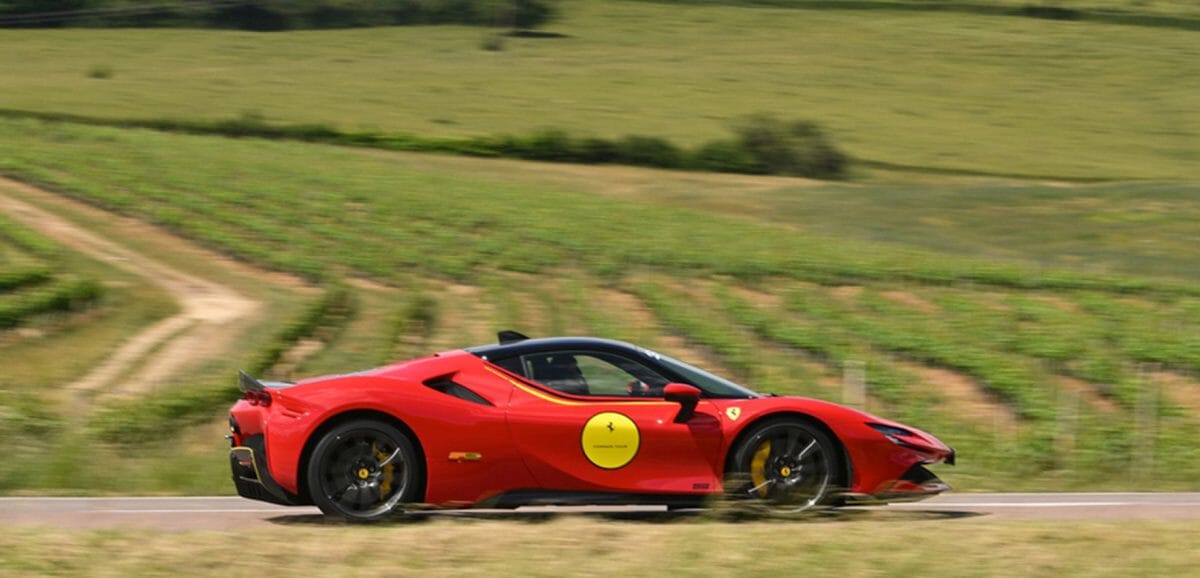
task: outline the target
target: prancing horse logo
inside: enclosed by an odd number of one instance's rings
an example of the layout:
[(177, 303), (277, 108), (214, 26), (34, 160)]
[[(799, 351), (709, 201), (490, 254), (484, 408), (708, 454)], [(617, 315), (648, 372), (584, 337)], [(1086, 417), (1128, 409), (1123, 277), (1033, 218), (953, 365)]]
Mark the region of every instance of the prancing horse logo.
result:
[(605, 470), (614, 470), (625, 467), (633, 461), (637, 455), (640, 444), (640, 434), (636, 423), (626, 415), (611, 411), (596, 413), (584, 423), (580, 435), (580, 445), (584, 455), (592, 465)]
[(728, 418), (732, 421), (736, 421), (740, 416), (741, 411), (739, 407), (730, 407), (725, 410), (725, 412)]

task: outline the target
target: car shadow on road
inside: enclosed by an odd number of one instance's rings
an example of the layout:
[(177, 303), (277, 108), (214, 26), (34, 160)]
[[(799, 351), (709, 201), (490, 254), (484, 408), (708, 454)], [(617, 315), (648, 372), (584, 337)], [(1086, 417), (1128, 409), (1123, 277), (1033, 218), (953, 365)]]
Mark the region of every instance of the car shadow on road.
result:
[[(785, 523), (896, 522), (929, 521), (963, 519), (986, 515), (979, 512), (937, 509), (921, 510), (917, 509), (889, 510), (884, 507), (853, 507), (830, 509), (796, 515), (770, 515), (749, 511), (696, 509), (676, 510), (601, 511), (583, 510), (418, 510), (395, 515), (371, 524), (403, 526), (422, 524), (435, 520), (484, 520), (507, 521), (535, 524), (571, 517), (623, 522), (654, 524), (699, 522), (728, 523), (766, 522)], [(356, 525), (340, 519), (319, 514), (286, 515), (269, 518), (267, 522), (282, 525), (339, 526)]]

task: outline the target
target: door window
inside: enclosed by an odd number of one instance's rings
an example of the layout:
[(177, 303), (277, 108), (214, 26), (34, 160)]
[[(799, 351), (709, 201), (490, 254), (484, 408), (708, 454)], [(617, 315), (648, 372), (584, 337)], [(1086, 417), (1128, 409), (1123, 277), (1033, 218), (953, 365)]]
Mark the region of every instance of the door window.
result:
[(586, 351), (555, 351), (524, 355), (521, 359), (525, 375), (537, 382), (561, 392), (576, 395), (635, 397), (661, 397), (663, 388), (669, 381), (652, 370), (637, 362), (619, 355), (604, 352)]

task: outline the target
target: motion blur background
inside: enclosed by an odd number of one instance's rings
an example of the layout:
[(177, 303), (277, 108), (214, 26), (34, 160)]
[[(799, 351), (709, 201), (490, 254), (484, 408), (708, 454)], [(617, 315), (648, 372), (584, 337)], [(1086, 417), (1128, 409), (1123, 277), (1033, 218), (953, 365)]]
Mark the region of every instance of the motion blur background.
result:
[[(1196, 490), (1200, 466), (1200, 7), (1193, 0), (659, 0), (0, 0), (0, 438), (0, 494), (231, 494), (223, 435), (237, 368), (278, 380), (350, 371), (437, 351), (489, 342), (504, 327), (535, 336), (584, 333), (636, 342), (708, 368), (762, 391), (851, 403), (929, 430), (959, 449), (959, 465), (937, 473), (962, 491)], [(83, 572), (114, 543), (71, 535), (84, 552), (48, 558), (34, 546), (47, 537), (33, 531), (12, 537), (0, 571)], [(786, 558), (713, 558), (701, 548), (676, 560), (695, 574), (773, 570)], [(125, 571), (140, 573), (197, 554), (170, 543)], [(1070, 572), (1086, 550), (1050, 546), (1042, 571)], [(1039, 529), (1007, 528), (1018, 544), (1046, 542)], [(643, 525), (607, 527), (614, 539), (663, 530)], [(1180, 529), (1134, 528), (1121, 546)], [(982, 574), (1005, 573), (1001, 562), (979, 553)], [(860, 561), (863, 572), (893, 572), (884, 559)], [(411, 563), (450, 573), (433, 552)], [(857, 528), (847, 538), (869, 544), (873, 531)], [(966, 545), (990, 553), (998, 538)], [(586, 557), (587, 541), (561, 545)], [(1096, 540), (1112, 532), (1073, 529)], [(478, 555), (505, 561), (510, 549)]]

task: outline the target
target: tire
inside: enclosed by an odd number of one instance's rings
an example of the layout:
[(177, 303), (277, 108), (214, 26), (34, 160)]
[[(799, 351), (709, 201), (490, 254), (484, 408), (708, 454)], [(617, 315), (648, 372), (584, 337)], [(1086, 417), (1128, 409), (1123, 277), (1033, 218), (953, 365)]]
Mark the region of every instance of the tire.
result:
[(798, 417), (765, 421), (749, 430), (731, 454), (726, 473), (726, 497), (736, 503), (750, 503), (774, 513), (794, 514), (830, 505), (836, 500), (840, 479), (841, 450), (822, 428)]
[(381, 520), (399, 509), (400, 504), (417, 500), (424, 467), (409, 436), (392, 425), (376, 420), (363, 419), (344, 423), (326, 432), (313, 450), (307, 474), (308, 487), (313, 501), (324, 514), (343, 518), (352, 522), (371, 522)]

